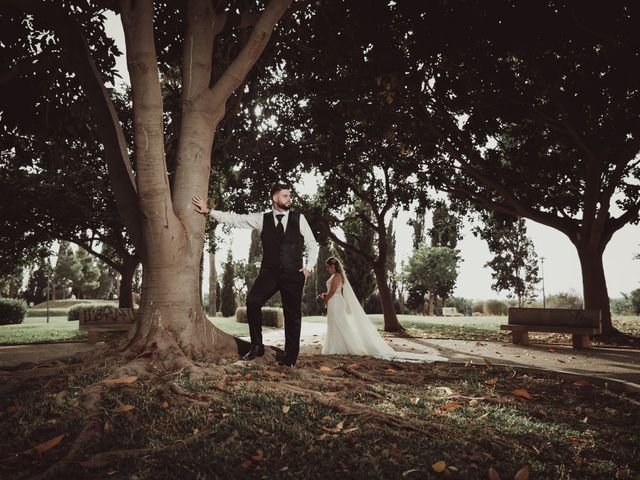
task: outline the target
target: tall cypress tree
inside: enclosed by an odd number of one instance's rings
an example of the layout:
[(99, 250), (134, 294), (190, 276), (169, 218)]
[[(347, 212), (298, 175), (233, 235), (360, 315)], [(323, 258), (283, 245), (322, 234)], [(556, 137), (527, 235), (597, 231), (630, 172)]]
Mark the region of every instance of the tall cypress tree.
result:
[(237, 307), (234, 286), (235, 271), (231, 249), (229, 249), (226, 263), (224, 264), (221, 290), (220, 295), (220, 306), (221, 312), (224, 317), (229, 317), (234, 315)]

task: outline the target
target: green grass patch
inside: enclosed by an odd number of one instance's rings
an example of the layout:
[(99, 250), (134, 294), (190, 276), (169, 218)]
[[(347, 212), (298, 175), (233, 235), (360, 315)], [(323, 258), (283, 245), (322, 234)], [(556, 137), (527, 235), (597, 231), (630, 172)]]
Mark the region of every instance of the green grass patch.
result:
[(86, 339), (87, 332), (79, 331), (79, 321), (69, 321), (64, 317), (51, 317), (49, 323), (46, 323), (46, 318), (38, 317), (36, 318), (27, 318), (23, 324), (0, 326), (0, 345), (17, 344), (26, 344), (52, 342), (60, 342)]

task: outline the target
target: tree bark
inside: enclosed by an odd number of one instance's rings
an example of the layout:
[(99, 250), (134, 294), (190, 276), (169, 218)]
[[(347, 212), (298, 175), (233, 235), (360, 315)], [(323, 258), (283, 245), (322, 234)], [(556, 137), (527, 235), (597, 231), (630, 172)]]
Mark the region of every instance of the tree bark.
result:
[(395, 310), (390, 288), (389, 288), (386, 269), (384, 264), (381, 266), (375, 266), (374, 271), (384, 318), (384, 331), (389, 332), (398, 332), (403, 330), (402, 326), (399, 323)]
[(602, 317), (602, 331), (603, 335), (611, 335), (619, 332), (613, 327), (611, 320), (610, 304), (603, 265), (603, 254), (606, 244), (596, 246), (578, 243), (576, 246), (580, 262), (583, 284), (584, 308), (600, 310)]

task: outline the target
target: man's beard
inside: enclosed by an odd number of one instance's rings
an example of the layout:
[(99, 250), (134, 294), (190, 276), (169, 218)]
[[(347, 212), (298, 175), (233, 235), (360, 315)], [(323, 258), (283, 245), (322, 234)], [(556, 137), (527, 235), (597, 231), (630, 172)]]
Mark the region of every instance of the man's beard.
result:
[(277, 203), (276, 202), (276, 206), (281, 209), (284, 210), (289, 210), (291, 208), (291, 204)]

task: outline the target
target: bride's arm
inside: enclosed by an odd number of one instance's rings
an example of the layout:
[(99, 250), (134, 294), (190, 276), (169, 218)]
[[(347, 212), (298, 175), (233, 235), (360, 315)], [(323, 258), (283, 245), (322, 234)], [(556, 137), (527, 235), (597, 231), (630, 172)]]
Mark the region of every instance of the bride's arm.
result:
[(335, 293), (337, 289), (340, 284), (341, 278), (340, 276), (336, 274), (332, 278), (330, 283), (329, 290), (328, 292), (324, 294), (324, 303), (326, 304), (329, 300)]

